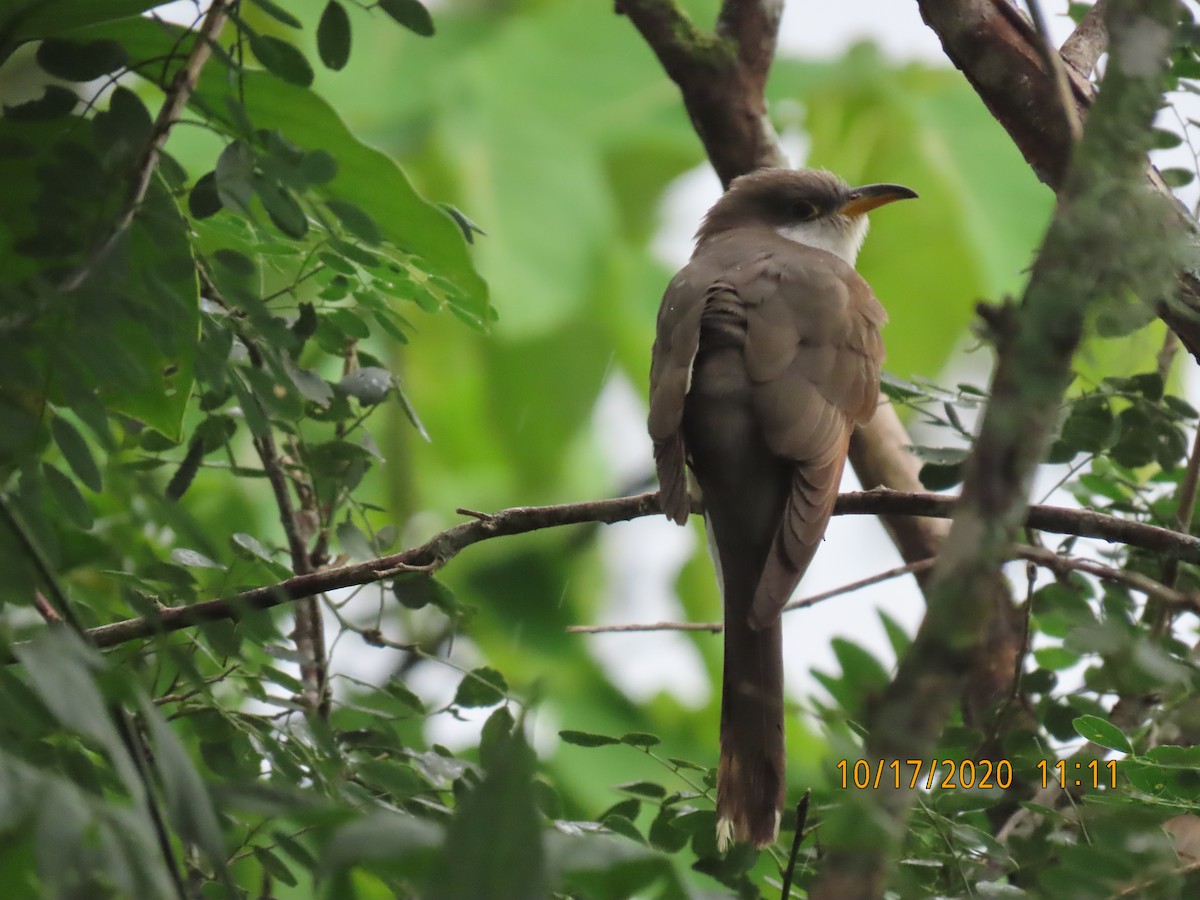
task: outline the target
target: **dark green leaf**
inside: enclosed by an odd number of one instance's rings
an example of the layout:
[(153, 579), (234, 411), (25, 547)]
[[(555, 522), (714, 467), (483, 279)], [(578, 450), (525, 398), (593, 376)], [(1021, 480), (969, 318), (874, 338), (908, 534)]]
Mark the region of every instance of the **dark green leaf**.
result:
[(507, 706), (499, 706), (488, 718), (481, 730), (479, 746), (480, 761), (485, 770), (491, 770), (497, 763), (502, 764), (505, 744), (511, 739), (515, 721)]
[(1191, 183), (1195, 178), (1195, 171), (1185, 168), (1173, 167), (1160, 170), (1160, 174), (1167, 185), (1172, 188), (1179, 188), (1184, 187)]
[(300, 163), (300, 172), (307, 182), (312, 185), (320, 185), (328, 183), (336, 177), (338, 168), (335, 158), (325, 150), (315, 150), (305, 154)]
[(12, 651), (24, 667), (30, 686), (53, 716), (65, 727), (92, 740), (105, 749), (129, 790), (137, 797), (143, 792), (143, 786), (108, 711), (108, 706), (94, 678), (92, 668), (102, 665), (94, 649), (87, 646), (73, 632), (63, 629), (53, 629), (42, 633), (31, 641), (13, 646)]
[(259, 35), (251, 36), (250, 46), (254, 54), (268, 71), (287, 82), (302, 87), (308, 87), (312, 84), (314, 73), (304, 54), (291, 43), (269, 35)]
[(415, 408), (404, 393), (397, 384), (395, 393), (398, 401), (406, 417), (424, 440), (431, 443), (432, 439), (420, 418)]
[(944, 465), (933, 463), (927, 463), (921, 467), (919, 478), (921, 482), (928, 491), (942, 491), (955, 486), (962, 482), (964, 475), (963, 465)]
[(222, 205), (231, 210), (248, 215), (253, 194), (253, 182), (255, 158), (252, 150), (248, 144), (239, 140), (228, 145), (219, 156), (214, 173), (216, 190)]
[(79, 101), (78, 96), (72, 91), (59, 85), (47, 85), (41, 98), (12, 106), (4, 105), (4, 116), (9, 120), (23, 122), (47, 121), (61, 118), (71, 113)]
[(1096, 453), (1111, 445), (1117, 436), (1116, 421), (1109, 404), (1108, 399), (1102, 396), (1089, 396), (1074, 403), (1062, 429), (1062, 441), (1079, 452)]
[(584, 747), (596, 747), (619, 744), (620, 740), (614, 737), (576, 730), (561, 730), (559, 734), (560, 739), (569, 744)]
[(615, 789), (638, 796), (653, 799), (660, 799), (666, 796), (666, 791), (664, 787), (656, 783), (645, 781), (637, 781), (617, 785)]
[(639, 732), (632, 732), (623, 735), (620, 739), (621, 743), (632, 746), (643, 748), (649, 748), (661, 744), (661, 739), (652, 734)]
[(541, 830), (532, 785), (535, 759), (518, 727), (507, 739), (498, 739), (489, 750), (489, 766), (481, 784), (464, 796), (449, 827), (441, 862), (427, 896), (452, 899), (525, 900), (549, 896)]
[(356, 560), (364, 560), (371, 559), (374, 555), (368, 539), (359, 528), (349, 521), (345, 520), (337, 524), (336, 533), (340, 545), (347, 555)]
[(475, 708), (492, 706), (502, 702), (508, 689), (507, 682), (501, 673), (491, 667), (479, 667), (466, 674), (461, 681), (456, 692), (453, 703), (459, 707)]
[(379, 0), (379, 6), (397, 22), (421, 36), (433, 36), (435, 29), (432, 19), (427, 9), (417, 0)]
[(291, 28), (300, 29), (302, 25), (301, 21), (287, 11), (270, 0), (252, 0), (252, 2), (275, 20)]
[(98, 494), (103, 490), (101, 473), (84, 438), (74, 426), (61, 416), (56, 416), (51, 422), (51, 430), (55, 441), (71, 469), (84, 485)]
[(62, 39), (47, 39), (40, 44), (36, 56), (38, 64), (49, 74), (69, 81), (84, 82), (91, 81), (123, 67), (127, 61), (127, 53), (120, 43), (110, 40), (100, 40), (89, 42), (80, 42)]
[(172, 476), (165, 489), (165, 496), (172, 501), (177, 501), (183, 496), (191, 485), (198, 472), (205, 453), (203, 441), (194, 437), (189, 445), (185, 456)]
[(44, 463), (42, 469), (44, 478), (57, 504), (75, 526), (84, 530), (89, 530), (95, 522), (89, 505), (72, 480), (51, 464)]
[(298, 886), (298, 881), (286, 864), (270, 849), (256, 846), (253, 850), (254, 856), (265, 872), (273, 879), (277, 880), (290, 887)]
[(430, 855), (443, 843), (441, 830), (430, 824), (406, 814), (377, 811), (353, 820), (338, 828), (322, 848), (321, 867), (325, 873), (335, 872), (363, 862), (392, 863)]
[(183, 745), (154, 704), (144, 700), (141, 704), (142, 716), (154, 745), (154, 763), (160, 774), (166, 797), (167, 811), (181, 838), (199, 847), (219, 872), (224, 869), (225, 851), (222, 833), (209, 793)]
[(393, 592), (397, 600), (405, 607), (411, 609), (420, 609), (432, 603), (444, 610), (453, 609), (455, 604), (453, 592), (430, 575), (423, 573), (406, 573), (396, 577), (393, 583)]
[(323, 63), (332, 70), (341, 70), (346, 64), (350, 55), (351, 41), (351, 33), (349, 17), (344, 7), (336, 0), (329, 0), (323, 12), (318, 25), (317, 36), (318, 52)]
[(1119, 728), (1103, 718), (1092, 715), (1086, 715), (1075, 718), (1072, 723), (1076, 732), (1086, 739), (1105, 748), (1128, 754), (1132, 753), (1133, 749), (1128, 739)]
[(640, 844), (645, 844), (645, 840), (632, 821), (622, 816), (616, 815), (611, 815), (606, 817), (601, 824), (613, 832), (628, 838)]
[(1170, 149), (1179, 146), (1183, 141), (1181, 135), (1171, 130), (1157, 127), (1152, 129), (1153, 137), (1153, 145), (1155, 149)]
[(216, 214), (223, 207), (218, 192), (215, 172), (210, 171), (199, 178), (188, 195), (188, 208), (190, 213), (194, 218), (203, 219)]
[(326, 201), (327, 206), (350, 233), (367, 243), (374, 245), (380, 244), (382, 238), (382, 234), (374, 219), (354, 203), (339, 199), (331, 199)]
[(304, 238), (308, 231), (308, 221), (303, 209), (297, 200), (283, 185), (264, 179), (257, 179), (256, 190), (273, 224), (287, 236), (296, 239)]

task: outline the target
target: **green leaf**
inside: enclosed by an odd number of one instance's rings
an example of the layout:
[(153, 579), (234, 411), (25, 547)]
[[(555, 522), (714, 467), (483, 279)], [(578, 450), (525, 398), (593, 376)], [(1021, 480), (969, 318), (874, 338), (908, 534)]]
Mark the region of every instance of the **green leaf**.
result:
[(255, 181), (256, 191), (273, 224), (287, 236), (296, 239), (301, 239), (307, 234), (309, 226), (307, 218), (299, 202), (283, 185), (261, 178)]
[(1079, 662), (1079, 655), (1061, 647), (1046, 647), (1033, 651), (1033, 657), (1039, 667), (1051, 671), (1060, 671), (1068, 668)]
[(155, 750), (154, 759), (165, 793), (167, 811), (181, 838), (199, 847), (219, 873), (224, 871), (225, 849), (221, 828), (208, 790), (184, 747), (155, 705), (144, 699), (141, 703), (142, 719), (146, 725)]
[(269, 848), (254, 846), (253, 853), (255, 858), (263, 868), (264, 872), (273, 879), (277, 880), (290, 887), (298, 886), (298, 880), (285, 863)]
[(1133, 749), (1128, 739), (1119, 728), (1103, 718), (1091, 715), (1084, 715), (1074, 719), (1072, 723), (1075, 730), (1078, 734), (1093, 743), (1106, 748), (1127, 754), (1133, 754)]
[(95, 651), (72, 632), (59, 628), (43, 632), (31, 641), (13, 646), (12, 651), (24, 667), (30, 686), (53, 716), (65, 727), (95, 741), (106, 752), (132, 796), (140, 798), (144, 792), (141, 781), (109, 714), (109, 708), (91, 671), (102, 664)]
[(369, 541), (360, 529), (347, 519), (337, 524), (336, 533), (338, 541), (342, 548), (352, 559), (361, 560), (371, 559), (374, 555)]
[(292, 28), (298, 29), (302, 28), (302, 22), (286, 10), (282, 8), (270, 0), (250, 0), (268, 15), (280, 23)]
[(197, 568), (225, 569), (222, 565), (195, 550), (184, 548), (174, 548), (170, 555), (173, 562), (183, 566)]
[(454, 593), (443, 584), (428, 574), (416, 572), (400, 574), (393, 582), (393, 592), (397, 600), (408, 609), (420, 609), (432, 603), (445, 611), (455, 607)]
[(633, 732), (622, 735), (620, 742), (627, 745), (642, 748), (649, 748), (661, 744), (661, 739), (652, 734), (639, 732)]
[(250, 37), (250, 46), (254, 54), (267, 70), (285, 81), (300, 87), (311, 86), (314, 76), (312, 68), (304, 54), (291, 43), (272, 36), (259, 34)]
[(203, 219), (216, 214), (223, 207), (217, 189), (215, 172), (210, 171), (199, 178), (188, 195), (188, 208), (190, 213), (194, 218)]
[(346, 229), (352, 234), (367, 243), (374, 245), (379, 244), (383, 238), (382, 232), (373, 218), (354, 203), (349, 201), (334, 198), (327, 200), (326, 204)]
[(162, 0), (90, 0), (86, 3), (73, 4), (10, 2), (0, 5), (0, 32), (13, 44), (34, 38), (62, 33), (93, 24), (135, 16), (151, 8), (162, 5)]
[(1195, 173), (1192, 169), (1177, 167), (1172, 167), (1159, 170), (1164, 182), (1168, 187), (1177, 188), (1187, 187), (1196, 177)]
[(74, 526), (86, 531), (92, 528), (94, 520), (90, 506), (73, 481), (54, 466), (48, 463), (43, 463), (42, 472), (48, 486), (57, 504)]
[(442, 831), (433, 825), (409, 815), (381, 811), (370, 813), (339, 827), (322, 848), (320, 866), (323, 873), (337, 872), (354, 865), (368, 862), (394, 864), (400, 861), (429, 858), (442, 844)]
[(440, 865), (428, 895), (449, 900), (472, 900), (485, 897), (489, 900), (526, 900), (549, 896), (540, 823), (532, 787), (535, 759), (519, 728), (506, 739), (498, 739), (489, 750), (489, 764), (482, 783), (463, 798), (449, 827)]
[(305, 153), (300, 163), (300, 171), (307, 182), (312, 185), (322, 185), (331, 181), (336, 177), (338, 169), (337, 162), (331, 154), (323, 150), (316, 150)]
[(620, 740), (610, 736), (575, 730), (561, 730), (559, 734), (560, 739), (566, 743), (583, 747), (596, 747), (619, 744)]
[(349, 58), (351, 46), (351, 33), (349, 17), (344, 7), (336, 0), (329, 0), (320, 18), (317, 33), (318, 52), (323, 63), (331, 70), (341, 70), (346, 64)]
[(55, 441), (71, 469), (84, 485), (98, 494), (103, 490), (101, 473), (84, 438), (74, 426), (61, 416), (56, 416), (51, 423), (51, 430)]
[(488, 718), (481, 730), (479, 745), (480, 762), (487, 771), (497, 766), (503, 764), (503, 756), (507, 743), (512, 737), (515, 721), (507, 706), (499, 706)]
[(622, 816), (616, 815), (611, 815), (604, 818), (601, 824), (609, 830), (628, 838), (640, 844), (644, 845), (646, 842), (634, 823), (630, 820)]
[(239, 140), (231, 143), (220, 154), (214, 172), (216, 191), (223, 206), (244, 215), (250, 215), (250, 204), (253, 194), (253, 186), (255, 158), (253, 151), (247, 143)]
[(128, 56), (123, 46), (116, 41), (102, 40), (83, 42), (61, 39), (51, 39), (41, 42), (36, 54), (37, 63), (49, 74), (69, 81), (84, 82), (91, 81), (125, 66)]
[(232, 535), (230, 540), (235, 552), (247, 559), (257, 559), (269, 563), (273, 563), (274, 559), (268, 550), (255, 538), (248, 534), (239, 532)]
[(962, 464), (952, 465), (945, 465), (933, 463), (927, 463), (921, 468), (919, 476), (921, 482), (926, 489), (932, 491), (939, 491), (946, 490), (957, 485), (963, 481), (964, 471)]
[(637, 781), (617, 785), (616, 789), (636, 796), (654, 799), (660, 799), (666, 796), (666, 791), (663, 786), (653, 782), (645, 781)]
[(379, 6), (397, 22), (419, 35), (424, 36), (433, 36), (435, 29), (432, 19), (428, 11), (419, 0), (379, 0)]
[(75, 92), (59, 85), (46, 85), (40, 98), (12, 106), (4, 105), (4, 117), (15, 122), (28, 122), (49, 121), (65, 117), (73, 111), (79, 100)]
[(1117, 437), (1116, 420), (1106, 397), (1096, 395), (1083, 398), (1073, 404), (1062, 429), (1062, 441), (1077, 451), (1092, 453), (1099, 452), (1110, 445)]
[(507, 682), (501, 673), (491, 667), (481, 667), (473, 670), (465, 675), (458, 686), (453, 702), (457, 706), (470, 708), (489, 707), (502, 702), (508, 689)]

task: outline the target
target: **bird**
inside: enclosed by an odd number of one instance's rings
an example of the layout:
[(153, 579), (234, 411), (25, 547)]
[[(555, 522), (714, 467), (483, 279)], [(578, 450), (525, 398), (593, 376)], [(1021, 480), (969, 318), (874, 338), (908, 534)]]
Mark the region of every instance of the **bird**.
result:
[(658, 314), (651, 360), (648, 429), (652, 440), (662, 510), (674, 523), (686, 524), (691, 508), (687, 470), (700, 490), (710, 551), (724, 598), (724, 655), (716, 809), (718, 847), (723, 851), (736, 841), (762, 848), (776, 841), (786, 793), (781, 611), (812, 560), (831, 518), (853, 428), (870, 420), (878, 403), (884, 349), (881, 334), (887, 313), (854, 267), (868, 228), (868, 211), (918, 194), (896, 183), (851, 187), (835, 174), (819, 169), (763, 168), (735, 178), (702, 220), (691, 259), (668, 283)]

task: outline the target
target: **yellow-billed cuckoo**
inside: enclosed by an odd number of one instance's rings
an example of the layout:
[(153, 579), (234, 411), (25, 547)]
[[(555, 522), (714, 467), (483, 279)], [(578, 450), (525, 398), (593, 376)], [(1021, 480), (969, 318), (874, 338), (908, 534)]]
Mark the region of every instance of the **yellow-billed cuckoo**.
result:
[(733, 839), (763, 847), (776, 839), (785, 791), (781, 611), (813, 557), (831, 516), (854, 425), (870, 420), (877, 403), (883, 347), (879, 330), (887, 315), (853, 265), (867, 230), (866, 212), (886, 203), (917, 196), (907, 188), (886, 183), (852, 188), (828, 171), (765, 169), (737, 178), (703, 220), (691, 260), (669, 283), (660, 308), (652, 357), (649, 422), (665, 515), (685, 525), (690, 506), (685, 465), (691, 469), (702, 494), (710, 547), (723, 586), (725, 641), (717, 799), (718, 842), (724, 847)]

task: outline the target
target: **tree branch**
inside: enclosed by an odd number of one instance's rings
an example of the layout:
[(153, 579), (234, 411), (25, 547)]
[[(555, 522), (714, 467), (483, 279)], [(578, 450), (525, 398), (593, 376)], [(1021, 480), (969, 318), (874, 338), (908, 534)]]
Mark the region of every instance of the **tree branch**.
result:
[[(1122, 584), (1180, 611), (1190, 611), (1200, 616), (1200, 597), (1180, 591), (1135, 572), (1111, 567), (1089, 559), (1066, 556), (1044, 548), (1018, 544), (1011, 548), (1007, 559), (1024, 559), (1061, 575), (1076, 571), (1090, 574), (1103, 580)], [(915, 574), (934, 568), (936, 557), (896, 567), (856, 581), (786, 604), (781, 611), (788, 612), (811, 607), (821, 602), (857, 591), (869, 586), (909, 574)], [(688, 631), (720, 633), (725, 629), (722, 622), (691, 622), (661, 621), (656, 623), (583, 626), (567, 626), (567, 633), (593, 634), (610, 633), (635, 633), (665, 631)]]
[[(968, 673), (991, 612), (978, 587), (997, 572), (1026, 516), (1032, 475), (1049, 447), (1088, 307), (1131, 288), (1149, 300), (1168, 288), (1176, 261), (1168, 205), (1144, 187), (1145, 160), (1177, 14), (1174, 0), (1110, 0), (1108, 19), (1112, 53), (1103, 88), (1072, 157), (1055, 212), (1019, 310), (1007, 305), (991, 315), (999, 356), (978, 439), (967, 463), (963, 492), (950, 531), (927, 589), (928, 612), (896, 675), (867, 719), (866, 758), (883, 761), (931, 756)], [(880, 898), (914, 797), (909, 790), (861, 792), (834, 813), (839, 820), (828, 827), (831, 851), (810, 896), (816, 900)]]
[[(917, 0), (922, 18), (938, 36), (949, 59), (960, 69), (997, 121), (1004, 127), (1039, 179), (1056, 191), (1061, 189), (1074, 144), (1062, 113), (1058, 91), (1038, 49), (1040, 39), (1031, 25), (1009, 0)], [(1175, 204), (1180, 223), (1191, 236), (1193, 251), (1188, 264), (1179, 266), (1177, 290), (1163, 297), (1155, 306), (1157, 314), (1179, 337), (1191, 355), (1200, 361), (1200, 235), (1186, 210)], [(1066, 72), (1080, 119), (1085, 120), (1096, 92), (1085, 75), (1107, 44), (1107, 33), (1096, 24), (1101, 14), (1093, 10), (1061, 51), (1068, 54)], [(1165, 196), (1174, 197), (1155, 169), (1143, 160), (1150, 183)]]
[[(162, 606), (155, 615), (130, 619), (90, 629), (84, 634), (96, 647), (104, 648), (151, 636), (186, 629), (208, 621), (237, 620), (246, 612), (264, 610), (327, 591), (376, 583), (406, 572), (435, 573), (465, 548), (482, 541), (549, 528), (588, 523), (612, 524), (661, 513), (657, 493), (645, 493), (634, 496), (541, 507), (515, 507), (492, 514), (469, 512), (472, 519), (441, 532), (419, 546), (365, 562), (313, 572), (229, 596), (182, 606)], [(1095, 512), (1034, 504), (1027, 509), (1026, 525), (1034, 529), (1130, 545), (1200, 564), (1200, 538)], [(936, 494), (875, 491), (840, 494), (833, 514), (948, 518), (954, 514), (956, 498)], [(919, 571), (926, 561), (918, 561), (893, 571)], [(13, 663), (10, 655), (0, 662)]]
[(777, 29), (782, 7), (780, 0), (725, 0), (717, 20), (715, 35), (704, 34), (688, 19), (673, 0), (616, 0), (616, 11), (628, 17), (657, 56), (667, 75), (678, 85), (694, 128), (724, 186), (736, 177), (759, 167), (786, 165), (767, 114), (764, 89), (775, 48)]
[(1097, 0), (1086, 13), (1076, 28), (1063, 44), (1061, 48), (1061, 58), (1085, 77), (1089, 77), (1097, 61), (1107, 47), (1108, 36), (1104, 21), (1107, 0)]

